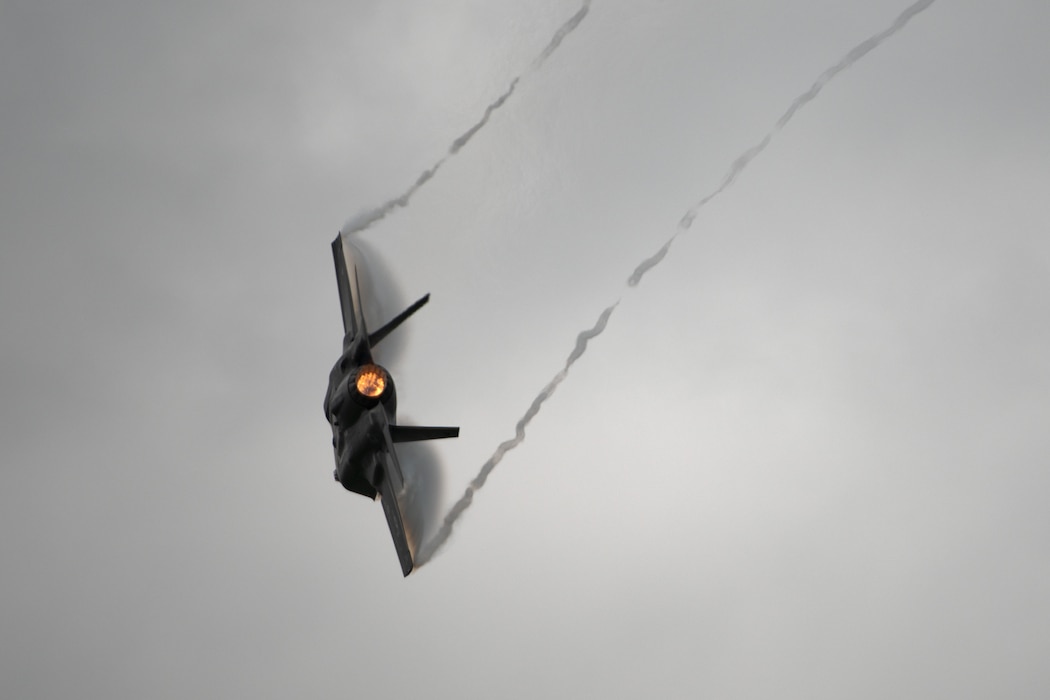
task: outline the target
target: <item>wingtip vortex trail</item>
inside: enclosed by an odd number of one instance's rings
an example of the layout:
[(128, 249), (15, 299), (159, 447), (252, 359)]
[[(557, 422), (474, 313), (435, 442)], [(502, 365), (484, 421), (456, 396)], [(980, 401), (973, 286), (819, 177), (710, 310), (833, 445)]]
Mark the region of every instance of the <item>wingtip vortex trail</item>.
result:
[[(786, 126), (800, 109), (817, 97), (824, 87), (837, 75), (851, 66), (900, 30), (914, 17), (933, 4), (936, 0), (919, 0), (908, 7), (885, 29), (859, 43), (834, 65), (823, 72), (811, 86), (794, 100), (763, 138), (740, 154), (732, 163), (718, 186), (688, 209), (679, 221), (678, 228), (656, 253), (639, 263), (628, 279), (627, 286), (633, 288), (639, 284), (644, 275), (665, 259), (674, 241), (680, 234), (689, 230), (703, 207), (731, 186), (752, 161), (764, 151), (776, 134)], [(505, 454), (524, 440), (524, 429), (561, 382), (566, 378), (569, 368), (584, 352), (588, 341), (604, 330), (609, 317), (619, 304), (619, 300), (603, 311), (594, 327), (579, 333), (575, 347), (566, 364), (540, 392), (516, 426), (515, 437), (500, 444), (493, 454), (466, 488), (464, 494), (445, 517), (441, 529), (421, 547), (419, 566), (431, 559), (451, 535), (453, 525), (472, 504), (474, 495), (484, 484), (488, 476)], [(590, 2), (585, 0), (583, 7), (563, 28), (579, 17), (576, 24), (585, 16)], [(561, 39), (556, 34), (549, 47), (556, 48)]]
[(886, 28), (868, 37), (848, 51), (841, 59), (820, 74), (810, 87), (794, 99), (768, 132), (757, 142), (741, 153), (728, 168), (718, 186), (691, 206), (680, 220), (678, 231), (653, 255), (639, 263), (626, 282), (629, 287), (636, 287), (644, 275), (664, 259), (672, 243), (679, 234), (689, 229), (701, 210), (710, 202), (729, 188), (754, 160), (769, 146), (776, 134), (786, 127), (799, 110), (815, 99), (827, 84), (840, 74), (905, 27), (910, 20), (933, 4), (936, 0), (919, 0), (908, 7)]
[[(417, 191), (435, 176), (447, 159), (457, 155), (486, 125), (493, 114), (503, 106), (514, 93), (518, 84), (528, 71), (514, 77), (510, 82), (508, 88), (487, 106), (479, 120), (452, 141), (446, 153), (430, 167), (424, 170), (411, 186), (399, 195), (374, 208), (352, 218), (343, 226), (343, 233), (353, 233), (363, 231), (380, 221), (397, 209), (407, 207)], [(546, 46), (532, 64), (529, 70), (534, 71), (539, 69), (560, 46), (566, 37), (576, 29), (589, 12), (590, 0), (584, 0), (580, 9), (560, 26)]]
[(417, 565), (421, 566), (428, 562), (449, 538), (455, 523), (471, 505), (475, 493), (483, 487), (488, 477), (507, 453), (522, 443), (525, 438), (525, 429), (539, 412), (542, 406), (554, 393), (567, 376), (572, 365), (579, 360), (586, 351), (589, 341), (604, 331), (610, 317), (621, 301), (617, 301), (602, 311), (596, 323), (590, 328), (580, 332), (563, 368), (549, 381), (534, 399), (515, 427), (515, 436), (502, 442), (467, 486), (463, 495), (452, 507), (446, 515), (439, 530), (421, 547), (416, 560)]

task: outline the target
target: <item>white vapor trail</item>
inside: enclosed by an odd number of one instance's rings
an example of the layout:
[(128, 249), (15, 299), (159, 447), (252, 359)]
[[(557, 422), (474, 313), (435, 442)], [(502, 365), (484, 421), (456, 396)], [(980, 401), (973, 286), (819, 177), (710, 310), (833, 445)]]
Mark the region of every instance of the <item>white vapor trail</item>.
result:
[[(915, 16), (929, 7), (936, 0), (918, 0), (901, 13), (891, 25), (857, 45), (835, 64), (821, 74), (808, 90), (797, 97), (777, 121), (772, 129), (757, 143), (743, 152), (730, 166), (719, 186), (688, 209), (679, 222), (678, 229), (661, 247), (656, 253), (639, 263), (628, 279), (626, 284), (632, 288), (638, 285), (644, 275), (664, 259), (675, 239), (690, 228), (700, 209), (728, 188), (753, 160), (764, 151), (776, 133), (783, 129), (801, 108), (816, 98), (825, 86), (840, 73), (851, 66), (900, 30)], [(594, 327), (579, 333), (575, 346), (565, 365), (541, 391), (517, 424), (514, 439), (502, 442), (446, 516), (439, 531), (423, 545), (418, 555), (417, 566), (429, 561), (450, 536), (454, 523), (472, 503), (474, 493), (483, 486), (488, 476), (507, 452), (521, 443), (525, 436), (524, 429), (561, 382), (566, 378), (569, 369), (584, 353), (588, 341), (601, 333), (619, 301), (603, 310)], [(548, 50), (553, 51), (562, 37), (556, 35)], [(567, 34), (571, 29), (571, 21), (562, 28)], [(586, 13), (586, 3), (581, 12)]]
[(567, 359), (563, 368), (553, 377), (534, 399), (526, 412), (516, 425), (514, 437), (501, 443), (491, 457), (486, 461), (477, 475), (468, 485), (463, 495), (453, 506), (445, 517), (440, 528), (421, 548), (416, 557), (416, 566), (421, 566), (430, 560), (451, 534), (454, 523), (472, 503), (474, 493), (483, 486), (489, 475), (507, 452), (521, 444), (525, 437), (525, 428), (539, 412), (542, 405), (555, 391), (560, 383), (567, 377), (570, 367), (583, 355), (590, 339), (600, 334), (605, 328), (609, 318), (619, 301), (602, 311), (594, 326), (578, 334), (574, 348)]
[(675, 239), (690, 228), (700, 209), (728, 188), (747, 167), (751, 161), (763, 152), (776, 134), (784, 128), (801, 108), (816, 98), (826, 85), (838, 75), (876, 48), (884, 41), (903, 29), (912, 18), (932, 5), (935, 0), (918, 0), (902, 12), (890, 26), (866, 39), (852, 49), (835, 64), (823, 72), (807, 91), (796, 97), (770, 130), (760, 141), (743, 152), (731, 165), (717, 188), (703, 197), (687, 211), (679, 221), (678, 229), (654, 255), (642, 261), (628, 278), (627, 284), (632, 287), (637, 286), (644, 274), (657, 265), (666, 255)]
[[(400, 195), (373, 209), (364, 211), (353, 217), (344, 225), (342, 232), (347, 234), (362, 231), (384, 218), (394, 210), (408, 206), (413, 195), (436, 174), (448, 158), (457, 154), (488, 122), (492, 114), (503, 106), (512, 95), (525, 73), (513, 78), (505, 91), (487, 106), (481, 118), (451, 143), (447, 153), (419, 175), (414, 183)], [(580, 9), (559, 28), (543, 50), (532, 64), (531, 70), (538, 70), (549, 57), (556, 51), (568, 34), (572, 32), (583, 20), (589, 11), (591, 0), (584, 0)]]

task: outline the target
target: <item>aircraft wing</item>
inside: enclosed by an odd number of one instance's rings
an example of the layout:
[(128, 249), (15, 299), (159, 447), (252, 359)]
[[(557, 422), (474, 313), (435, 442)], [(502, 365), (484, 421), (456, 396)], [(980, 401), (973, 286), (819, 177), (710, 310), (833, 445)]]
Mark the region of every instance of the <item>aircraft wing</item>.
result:
[(344, 236), (340, 233), (332, 243), (332, 249), (335, 266), (344, 330), (347, 340), (351, 341), (360, 336), (367, 336), (367, 330), (362, 309), (356, 250), (353, 245), (344, 240)]
[(407, 577), (414, 567), (413, 555), (405, 528), (404, 520), (400, 508), (398, 497), (404, 490), (404, 479), (389, 430), (384, 421), (383, 434), (385, 446), (376, 453), (380, 468), (377, 475), (379, 483), (377, 484), (383, 508), (397, 553), (402, 567), (403, 575)]

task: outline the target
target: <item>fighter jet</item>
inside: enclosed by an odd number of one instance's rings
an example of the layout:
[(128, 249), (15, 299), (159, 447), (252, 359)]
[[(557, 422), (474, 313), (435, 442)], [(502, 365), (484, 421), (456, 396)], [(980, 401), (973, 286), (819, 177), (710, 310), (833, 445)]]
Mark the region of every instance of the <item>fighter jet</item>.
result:
[(388, 371), (373, 361), (373, 348), (429, 301), (428, 293), (377, 330), (369, 332), (365, 324), (364, 306), (359, 279), (364, 262), (358, 249), (340, 234), (332, 244), (344, 331), (343, 352), (331, 371), (324, 403), (325, 415), (332, 428), (335, 460), (335, 479), (347, 489), (373, 499), (380, 497), (404, 576), (412, 571), (414, 563), (398, 500), (405, 487), (395, 445), (402, 442), (458, 437), (459, 427), (427, 427), (398, 425), (396, 419), (396, 393), (393, 379)]

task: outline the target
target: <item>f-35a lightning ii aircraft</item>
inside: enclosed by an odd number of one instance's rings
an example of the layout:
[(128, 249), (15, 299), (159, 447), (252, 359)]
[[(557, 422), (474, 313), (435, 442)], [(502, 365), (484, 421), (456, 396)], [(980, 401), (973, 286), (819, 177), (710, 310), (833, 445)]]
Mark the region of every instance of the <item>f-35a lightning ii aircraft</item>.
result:
[(325, 415), (332, 427), (336, 468), (334, 476), (346, 489), (374, 499), (380, 497), (404, 576), (412, 571), (414, 563), (398, 500), (405, 487), (395, 445), (402, 442), (458, 437), (459, 427), (423, 427), (398, 425), (396, 421), (396, 393), (393, 380), (388, 371), (374, 362), (372, 349), (429, 300), (429, 293), (371, 334), (366, 328), (358, 270), (365, 264), (360, 253), (341, 233), (332, 244), (344, 328), (343, 353), (331, 371), (324, 406)]

